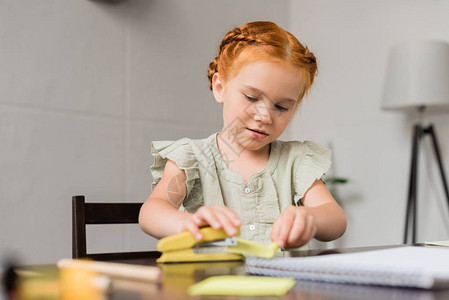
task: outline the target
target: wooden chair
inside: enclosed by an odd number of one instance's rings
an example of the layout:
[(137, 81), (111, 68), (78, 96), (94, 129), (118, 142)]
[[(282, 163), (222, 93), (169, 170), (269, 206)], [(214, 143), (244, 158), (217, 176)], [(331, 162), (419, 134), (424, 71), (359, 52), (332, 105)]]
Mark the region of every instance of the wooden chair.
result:
[(91, 224), (129, 224), (138, 223), (138, 219), (140, 208), (143, 203), (85, 203), (85, 196), (73, 196), (72, 201), (72, 258), (89, 258), (97, 260), (102, 260), (151, 258), (159, 257), (160, 253), (156, 251), (105, 253), (88, 254), (86, 244), (86, 225)]

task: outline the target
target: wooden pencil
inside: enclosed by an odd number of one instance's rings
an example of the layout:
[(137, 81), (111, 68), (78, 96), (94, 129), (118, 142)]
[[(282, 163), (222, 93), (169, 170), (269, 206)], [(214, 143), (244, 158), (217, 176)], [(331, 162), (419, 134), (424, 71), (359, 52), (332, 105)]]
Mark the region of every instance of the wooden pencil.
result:
[(161, 269), (155, 266), (151, 266), (135, 265), (120, 263), (106, 262), (92, 261), (79, 259), (62, 259), (56, 264), (60, 268), (69, 268), (73, 267), (86, 268), (107, 276), (133, 280), (156, 282), (161, 281), (162, 277), (162, 273)]

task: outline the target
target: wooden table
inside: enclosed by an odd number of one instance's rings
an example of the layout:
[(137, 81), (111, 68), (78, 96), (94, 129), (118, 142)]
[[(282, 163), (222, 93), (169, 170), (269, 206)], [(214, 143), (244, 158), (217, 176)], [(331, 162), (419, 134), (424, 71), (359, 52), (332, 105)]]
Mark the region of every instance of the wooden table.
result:
[[(436, 300), (449, 299), (449, 289), (441, 290), (427, 290), (373, 286), (342, 284), (336, 284), (307, 281), (297, 281), (296, 285), (284, 297), (217, 297), (190, 297), (187, 293), (188, 287), (195, 283), (212, 276), (223, 275), (246, 275), (243, 262), (217, 262), (215, 263), (191, 263), (158, 265), (163, 271), (164, 278), (161, 283), (136, 282), (121, 280), (113, 280), (113, 287), (106, 299), (125, 299), (129, 300), (138, 299), (244, 299), (308, 299), (312, 300), (317, 299), (323, 300), (332, 299), (360, 299), (367, 300), (371, 299), (420, 300)], [(295, 256), (310, 256), (364, 251), (396, 247), (401, 246), (384, 246), (380, 247), (372, 247), (303, 251), (289, 252), (288, 255)], [(144, 265), (157, 265), (154, 258), (146, 259), (118, 260), (114, 262)]]
[[(224, 275), (246, 275), (243, 262), (219, 262), (215, 263), (173, 264), (158, 265), (163, 269), (164, 278), (162, 284), (135, 283), (132, 287), (123, 282), (119, 283), (113, 291), (113, 299), (236, 299), (279, 299), (278, 297), (196, 297), (190, 297), (187, 293), (187, 288), (193, 284), (211, 276)], [(434, 290), (430, 291), (415, 289), (372, 286), (340, 284), (306, 281), (297, 281), (296, 286), (280, 299), (316, 299), (324, 300), (329, 299), (379, 299), (412, 300), (416, 299), (425, 300), (436, 300), (449, 299), (449, 289), (443, 290)], [(290, 252), (290, 256), (310, 256), (364, 251), (396, 247), (401, 246), (384, 246), (380, 247), (370, 247), (324, 250), (314, 250)], [(138, 260), (119, 261), (133, 264), (156, 265), (155, 259), (140, 259)]]

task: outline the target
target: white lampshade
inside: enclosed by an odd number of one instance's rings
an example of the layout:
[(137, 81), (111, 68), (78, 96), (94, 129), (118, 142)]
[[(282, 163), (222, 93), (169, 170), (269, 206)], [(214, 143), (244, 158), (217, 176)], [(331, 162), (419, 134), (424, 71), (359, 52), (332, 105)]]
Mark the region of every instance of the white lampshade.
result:
[(382, 108), (388, 110), (402, 110), (415, 109), (419, 107), (425, 107), (431, 109), (449, 108), (449, 44), (441, 41), (425, 41), (397, 45), (391, 49), (387, 69), (386, 79), (383, 98)]

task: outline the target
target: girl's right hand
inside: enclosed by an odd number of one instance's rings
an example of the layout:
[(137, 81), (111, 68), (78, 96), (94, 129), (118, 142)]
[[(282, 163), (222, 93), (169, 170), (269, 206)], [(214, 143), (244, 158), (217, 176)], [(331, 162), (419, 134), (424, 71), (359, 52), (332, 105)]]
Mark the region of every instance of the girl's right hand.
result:
[(194, 214), (190, 214), (188, 217), (183, 220), (182, 225), (182, 231), (187, 230), (193, 234), (197, 240), (202, 240), (202, 235), (199, 228), (209, 225), (215, 229), (219, 229), (223, 228), (229, 236), (234, 236), (237, 234), (238, 230), (242, 223), (239, 217), (230, 209), (228, 207), (215, 205), (217, 206), (203, 206), (198, 209)]

